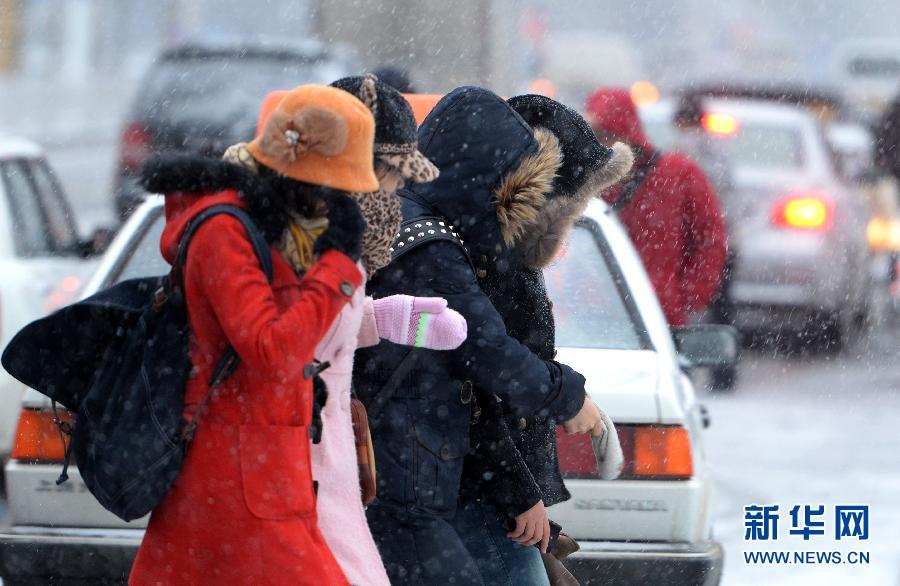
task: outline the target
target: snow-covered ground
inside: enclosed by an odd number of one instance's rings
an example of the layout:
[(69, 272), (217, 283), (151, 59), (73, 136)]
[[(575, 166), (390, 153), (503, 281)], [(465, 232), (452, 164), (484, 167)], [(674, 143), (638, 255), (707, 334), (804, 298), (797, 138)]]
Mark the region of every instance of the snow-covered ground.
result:
[[(885, 327), (854, 349), (833, 357), (780, 357), (771, 349), (751, 353), (742, 365), (740, 386), (734, 394), (705, 396), (712, 420), (706, 444), (716, 480), (715, 533), (726, 549), (724, 586), (761, 585), (900, 585), (900, 335)], [(864, 551), (870, 553), (869, 565), (752, 565), (744, 562), (743, 551), (841, 551)], [(779, 504), (781, 515), (778, 540), (751, 544), (745, 543), (744, 506), (752, 504)], [(869, 540), (834, 540), (833, 511), (834, 505), (869, 505)], [(826, 534), (804, 542), (802, 536), (790, 535), (790, 508), (795, 505), (825, 505)]]

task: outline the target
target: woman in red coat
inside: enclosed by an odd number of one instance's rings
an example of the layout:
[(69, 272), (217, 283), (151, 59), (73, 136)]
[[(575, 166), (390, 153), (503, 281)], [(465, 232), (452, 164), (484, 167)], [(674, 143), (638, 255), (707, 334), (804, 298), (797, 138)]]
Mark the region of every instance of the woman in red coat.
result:
[(191, 356), (196, 371), (186, 388), (186, 416), (191, 416), (207, 393), (211, 371), (229, 344), (240, 355), (241, 365), (215, 392), (190, 444), (180, 476), (164, 501), (153, 513), (130, 577), (130, 584), (344, 584), (348, 583), (317, 528), (315, 487), (312, 481), (309, 430), (312, 414), (312, 380), (304, 370), (313, 360), (316, 346), (363, 280), (357, 266), (363, 222), (356, 205), (342, 192), (375, 191), (379, 185), (373, 171), (374, 118), (361, 102), (344, 91), (322, 86), (302, 86), (286, 94), (261, 135), (247, 149), (259, 166), (257, 174), (230, 163), (196, 159), (156, 159), (143, 171), (148, 191), (166, 193), (167, 225), (161, 239), (162, 255), (172, 263), (183, 232), (193, 217), (214, 204), (229, 203), (247, 208), (272, 243), (277, 240), (292, 214), (316, 205), (328, 205), (329, 228), (316, 240), (317, 261), (301, 280), (273, 246), (273, 281), (269, 284), (240, 222), (223, 214), (205, 221), (191, 241), (185, 265), (185, 293), (192, 333)]

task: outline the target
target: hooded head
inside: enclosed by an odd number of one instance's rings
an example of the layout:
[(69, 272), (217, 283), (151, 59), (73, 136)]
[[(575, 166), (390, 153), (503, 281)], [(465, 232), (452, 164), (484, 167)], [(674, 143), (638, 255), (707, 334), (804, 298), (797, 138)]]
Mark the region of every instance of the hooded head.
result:
[(552, 191), (554, 180), (563, 160), (558, 141), (552, 132), (542, 129), (535, 132), (509, 104), (490, 91), (476, 87), (460, 87), (442, 98), (424, 121), (419, 130), (419, 145), (423, 153), (440, 168), (441, 174), (434, 182), (411, 187), (412, 199), (419, 200), (454, 225), (476, 261), (483, 268), (497, 267), (501, 272), (509, 267), (510, 254), (515, 245), (537, 220), (539, 211)]
[(623, 179), (634, 161), (630, 148), (620, 142), (609, 148), (600, 144), (586, 121), (574, 110), (552, 99), (538, 95), (524, 95), (511, 98), (508, 102), (536, 132), (545, 130), (553, 133), (559, 143), (563, 158), (547, 202), (539, 211), (539, 218), (516, 245), (517, 256), (528, 268), (541, 269), (553, 259), (569, 230), (593, 197), (599, 197), (603, 190)]
[(628, 90), (621, 88), (602, 88), (595, 91), (587, 100), (586, 107), (588, 120), (593, 128), (602, 131), (646, 152), (653, 150), (652, 145), (644, 132), (637, 110)]

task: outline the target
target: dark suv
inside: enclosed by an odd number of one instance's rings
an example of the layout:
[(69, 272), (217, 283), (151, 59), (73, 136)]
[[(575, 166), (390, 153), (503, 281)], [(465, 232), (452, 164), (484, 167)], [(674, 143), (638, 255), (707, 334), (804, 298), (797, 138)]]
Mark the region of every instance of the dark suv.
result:
[(256, 125), (258, 110), (265, 95), (274, 89), (288, 89), (304, 83), (327, 83), (360, 70), (350, 52), (311, 41), (300, 44), (230, 43), (226, 44), (192, 43), (164, 52), (148, 73), (135, 100), (121, 137), (120, 161), (115, 180), (116, 209), (124, 219), (146, 194), (137, 183), (138, 172), (151, 153), (185, 153), (219, 157), (230, 144), (252, 139)]

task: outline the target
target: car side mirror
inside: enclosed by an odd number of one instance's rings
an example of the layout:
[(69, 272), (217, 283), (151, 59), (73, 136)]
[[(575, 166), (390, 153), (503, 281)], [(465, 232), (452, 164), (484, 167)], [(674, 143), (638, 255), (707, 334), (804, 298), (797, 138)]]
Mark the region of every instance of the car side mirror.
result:
[(684, 360), (687, 368), (719, 368), (733, 366), (737, 363), (739, 344), (739, 335), (735, 327), (724, 325), (703, 324), (683, 327), (676, 327), (671, 329), (676, 349), (680, 357)]
[(106, 251), (115, 235), (115, 230), (111, 228), (102, 227), (96, 229), (90, 238), (86, 240), (80, 241), (78, 246), (80, 255), (84, 258), (88, 258), (100, 255)]

